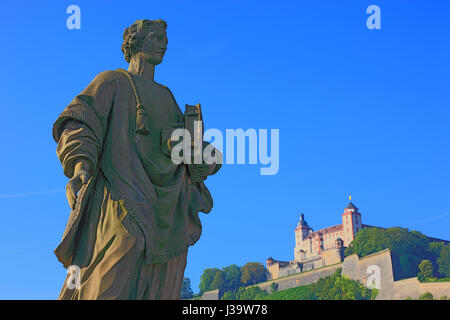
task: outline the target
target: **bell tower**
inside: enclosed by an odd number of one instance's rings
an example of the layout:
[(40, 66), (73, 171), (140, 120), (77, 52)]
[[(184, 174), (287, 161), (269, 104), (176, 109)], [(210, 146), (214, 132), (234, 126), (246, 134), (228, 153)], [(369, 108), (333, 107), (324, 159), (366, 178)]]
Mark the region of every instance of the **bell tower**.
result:
[(361, 214), (358, 209), (351, 201), (351, 196), (348, 197), (350, 201), (346, 208), (344, 209), (344, 213), (342, 214), (342, 218), (343, 236), (344, 246), (348, 247), (355, 237), (357, 232), (362, 229), (362, 225)]

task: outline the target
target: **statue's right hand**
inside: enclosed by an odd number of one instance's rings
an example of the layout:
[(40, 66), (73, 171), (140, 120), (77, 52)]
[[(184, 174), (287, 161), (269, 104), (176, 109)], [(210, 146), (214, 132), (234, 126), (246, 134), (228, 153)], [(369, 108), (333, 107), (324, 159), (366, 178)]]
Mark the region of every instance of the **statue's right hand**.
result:
[(74, 174), (68, 182), (66, 186), (66, 194), (70, 208), (74, 210), (77, 198), (77, 194), (83, 185), (87, 183), (90, 177), (88, 165), (84, 162), (78, 162), (75, 167)]

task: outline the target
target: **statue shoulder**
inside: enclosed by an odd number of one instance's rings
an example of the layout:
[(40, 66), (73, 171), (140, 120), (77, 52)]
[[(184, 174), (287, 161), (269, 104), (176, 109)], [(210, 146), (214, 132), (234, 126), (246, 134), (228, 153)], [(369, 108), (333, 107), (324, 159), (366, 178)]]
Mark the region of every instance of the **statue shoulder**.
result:
[(123, 73), (116, 70), (108, 70), (102, 72), (98, 74), (97, 75), (92, 82), (95, 83), (99, 84), (119, 82), (122, 79), (126, 77)]
[(176, 100), (172, 92), (167, 86), (160, 84), (158, 84), (162, 89), (166, 91), (169, 95), (175, 102), (176, 104)]

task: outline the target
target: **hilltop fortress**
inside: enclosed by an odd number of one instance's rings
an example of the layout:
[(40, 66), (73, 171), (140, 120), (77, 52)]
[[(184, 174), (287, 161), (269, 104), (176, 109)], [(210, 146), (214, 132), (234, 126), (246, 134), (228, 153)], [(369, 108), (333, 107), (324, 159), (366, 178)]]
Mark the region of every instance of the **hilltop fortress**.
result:
[(275, 279), (285, 276), (342, 262), (344, 258), (344, 250), (354, 239), (358, 231), (364, 228), (374, 227), (362, 223), (361, 214), (356, 206), (350, 201), (342, 215), (342, 224), (335, 225), (316, 231), (311, 228), (306, 221), (303, 212), (300, 216), (300, 219), (295, 230), (294, 261), (278, 261), (270, 257), (266, 260), (267, 268), (270, 274), (270, 279)]
[[(269, 279), (275, 279), (323, 267), (340, 263), (344, 261), (344, 251), (355, 238), (358, 231), (367, 228), (382, 228), (379, 227), (362, 224), (362, 216), (358, 209), (351, 201), (351, 196), (350, 201), (342, 215), (342, 224), (335, 225), (315, 231), (309, 226), (305, 219), (304, 214), (300, 214), (300, 219), (295, 230), (294, 260), (290, 261), (282, 261), (276, 260), (270, 257), (266, 260), (267, 269), (269, 273)], [(431, 240), (447, 243), (449, 241), (427, 237)]]
[(358, 231), (364, 228), (374, 228), (374, 226), (364, 225), (362, 222), (361, 214), (356, 206), (350, 201), (342, 215), (342, 224), (335, 225), (316, 231), (311, 228), (306, 221), (303, 212), (300, 216), (300, 219), (295, 230), (294, 261), (282, 261), (276, 260), (270, 257), (266, 260), (266, 264), (270, 279), (275, 279), (286, 276), (342, 262), (344, 258), (344, 251), (354, 239)]

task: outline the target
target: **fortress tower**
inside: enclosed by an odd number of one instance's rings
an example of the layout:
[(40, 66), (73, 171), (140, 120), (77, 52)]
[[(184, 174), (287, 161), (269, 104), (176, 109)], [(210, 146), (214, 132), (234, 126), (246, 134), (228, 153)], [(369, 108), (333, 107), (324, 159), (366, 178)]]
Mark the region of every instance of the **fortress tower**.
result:
[[(344, 247), (348, 247), (355, 237), (357, 232), (363, 228), (362, 225), (361, 214), (356, 206), (350, 201), (348, 205), (344, 210), (344, 212), (342, 215), (342, 221), (343, 237)], [(351, 197), (348, 198), (351, 200)]]
[(297, 225), (297, 227), (295, 230), (295, 242), (296, 244), (294, 250), (294, 254), (295, 260), (300, 261), (304, 260), (306, 252), (311, 251), (311, 247), (307, 248), (307, 243), (302, 242), (313, 230), (307, 223), (305, 219), (304, 220), (304, 215), (302, 212), (300, 215), (300, 220)]

